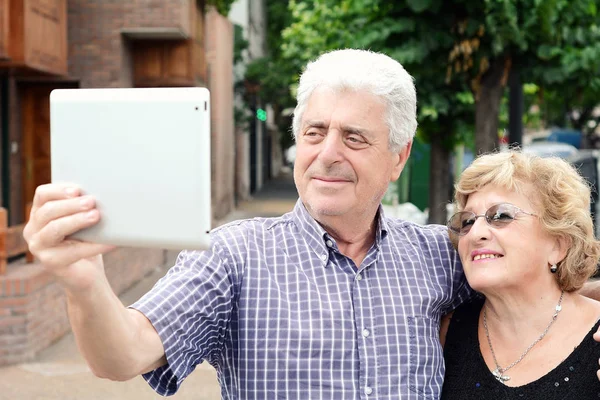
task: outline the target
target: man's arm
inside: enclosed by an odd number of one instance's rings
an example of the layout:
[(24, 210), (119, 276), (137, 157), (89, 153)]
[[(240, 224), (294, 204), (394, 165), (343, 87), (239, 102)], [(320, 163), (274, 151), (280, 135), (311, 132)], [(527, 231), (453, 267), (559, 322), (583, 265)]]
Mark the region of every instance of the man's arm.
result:
[(94, 374), (101, 378), (122, 381), (131, 379), (140, 374), (151, 371), (166, 364), (165, 352), (160, 337), (148, 319), (139, 311), (125, 307), (111, 289), (108, 282), (104, 279), (97, 285), (82, 293), (67, 290), (67, 302), (70, 321), (78, 347)]
[(156, 368), (166, 363), (163, 345), (156, 331), (146, 317), (137, 311), (125, 308), (111, 288), (106, 277), (101, 254), (111, 250), (111, 246), (76, 241), (67, 239), (73, 233), (98, 223), (100, 216), (92, 197), (82, 195), (78, 189), (59, 185), (43, 185), (36, 190), (29, 221), (23, 231), (30, 250), (42, 263), (46, 270), (52, 274), (65, 290), (70, 320), (77, 343), (93, 372), (98, 376), (116, 380), (125, 380)]
[[(600, 279), (596, 279), (588, 281), (580, 291), (580, 294), (584, 296), (595, 300), (600, 301)], [(594, 339), (600, 343), (600, 327), (594, 335)], [(600, 368), (597, 372), (598, 379), (600, 380)], [(600, 359), (599, 362), (600, 365)]]
[(440, 342), (442, 346), (442, 349), (445, 345), (445, 343), (449, 326), (452, 318), (453, 312), (453, 311), (448, 314), (442, 317), (442, 318), (440, 326)]
[(586, 297), (593, 299), (597, 301), (600, 301), (600, 279), (597, 279), (593, 280), (589, 280), (583, 287), (580, 291), (580, 294)]

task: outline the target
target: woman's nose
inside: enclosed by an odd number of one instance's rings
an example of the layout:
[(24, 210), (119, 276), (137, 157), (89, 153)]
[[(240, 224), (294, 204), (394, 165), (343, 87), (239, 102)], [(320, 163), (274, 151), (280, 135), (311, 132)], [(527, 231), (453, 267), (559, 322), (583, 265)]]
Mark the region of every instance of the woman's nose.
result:
[(490, 227), (486, 220), (484, 216), (478, 216), (475, 220), (468, 234), (469, 237), (475, 240), (488, 239), (490, 235)]

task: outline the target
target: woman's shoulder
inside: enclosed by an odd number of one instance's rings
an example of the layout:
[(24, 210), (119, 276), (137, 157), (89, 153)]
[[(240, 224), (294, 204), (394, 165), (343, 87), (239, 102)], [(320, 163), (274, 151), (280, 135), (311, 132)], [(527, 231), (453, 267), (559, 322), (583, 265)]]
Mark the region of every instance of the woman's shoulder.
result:
[(587, 338), (591, 338), (591, 342), (596, 342), (593, 339), (593, 335), (598, 329), (600, 325), (600, 302), (577, 294), (575, 297), (574, 309), (575, 311), (570, 319), (569, 324), (574, 331), (572, 332), (573, 336), (577, 336), (582, 337), (585, 332), (587, 334), (581, 344), (582, 345), (585, 343)]
[(588, 322), (592, 320), (594, 324), (600, 319), (600, 301), (587, 297), (581, 295), (577, 295), (577, 307), (583, 311), (587, 317)]
[(596, 372), (600, 355), (600, 343), (593, 339), (593, 335), (600, 325), (600, 320), (597, 320), (591, 328), (588, 324), (589, 331), (581, 342), (562, 363), (544, 377), (533, 384), (527, 386), (531, 395), (543, 396), (549, 399), (555, 398), (560, 393), (564, 394), (561, 398), (600, 398), (600, 384)]
[[(454, 347), (458, 344), (465, 345), (464, 337), (475, 335), (480, 312), (485, 300), (480, 296), (474, 296), (459, 306), (442, 321), (441, 334), (441, 339), (444, 345), (449, 341), (451, 346)], [(470, 343), (466, 343), (468, 346)]]
[(457, 321), (478, 319), (485, 300), (483, 296), (479, 294), (476, 294), (463, 303), (458, 307), (454, 311), (452, 315), (452, 319)]

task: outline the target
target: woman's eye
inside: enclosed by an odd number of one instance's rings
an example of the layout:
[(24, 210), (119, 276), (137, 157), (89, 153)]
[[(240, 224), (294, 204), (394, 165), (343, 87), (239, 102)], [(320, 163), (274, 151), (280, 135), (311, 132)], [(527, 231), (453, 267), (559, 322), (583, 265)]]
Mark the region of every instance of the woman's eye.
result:
[(513, 217), (510, 213), (506, 212), (496, 212), (492, 218), (494, 220), (500, 221), (503, 220), (512, 220), (513, 218)]
[(470, 218), (462, 221), (462, 226), (463, 228), (474, 224), (475, 220), (476, 219)]

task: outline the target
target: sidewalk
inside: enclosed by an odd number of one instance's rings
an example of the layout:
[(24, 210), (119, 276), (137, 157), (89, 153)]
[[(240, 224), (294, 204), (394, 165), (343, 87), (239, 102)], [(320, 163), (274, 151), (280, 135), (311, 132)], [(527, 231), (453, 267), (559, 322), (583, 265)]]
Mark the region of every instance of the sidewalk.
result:
[[(72, 334), (68, 334), (49, 348), (39, 354), (35, 362), (0, 368), (0, 400), (134, 400), (163, 398), (154, 393), (141, 377), (125, 382), (113, 382), (95, 377), (89, 370), (85, 362), (79, 353)], [(224, 223), (234, 220), (259, 216), (277, 216), (292, 210), (298, 197), (291, 175), (285, 175), (269, 182), (249, 201), (240, 203), (237, 209), (225, 218)], [(177, 394), (171, 397), (175, 400), (217, 400), (221, 398), (215, 370), (207, 364), (201, 364), (186, 380)], [(125, 305), (131, 304), (151, 288), (156, 281), (164, 275), (175, 259), (177, 252), (167, 252), (167, 265), (158, 267), (153, 273), (124, 293), (120, 298)]]

